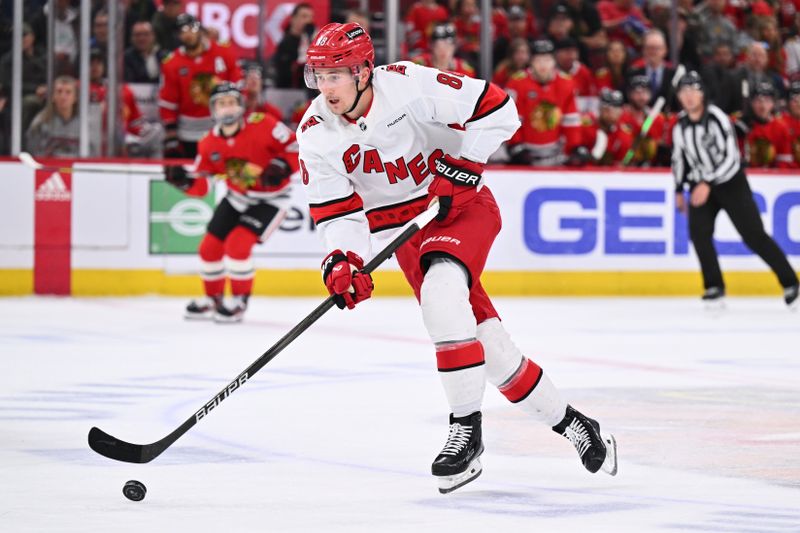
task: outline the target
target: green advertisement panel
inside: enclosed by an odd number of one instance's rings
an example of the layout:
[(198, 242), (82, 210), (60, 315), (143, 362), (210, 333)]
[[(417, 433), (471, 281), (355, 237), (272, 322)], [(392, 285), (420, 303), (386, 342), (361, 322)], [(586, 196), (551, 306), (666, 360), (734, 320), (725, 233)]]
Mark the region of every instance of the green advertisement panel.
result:
[(164, 181), (152, 180), (150, 184), (149, 199), (149, 253), (154, 254), (179, 254), (196, 253), (201, 239), (205, 232), (206, 226), (212, 216), (215, 205), (213, 192), (202, 198), (188, 196)]

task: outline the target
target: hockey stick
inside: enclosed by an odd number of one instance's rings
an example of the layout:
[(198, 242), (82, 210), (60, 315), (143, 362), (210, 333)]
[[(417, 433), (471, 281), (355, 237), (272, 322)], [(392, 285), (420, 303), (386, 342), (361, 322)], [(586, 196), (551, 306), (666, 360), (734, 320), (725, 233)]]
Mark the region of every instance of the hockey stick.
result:
[[(664, 96), (659, 96), (647, 116), (637, 137), (623, 158), (622, 165), (627, 166), (634, 156), (636, 151), (645, 138), (655, 119), (666, 104), (666, 100)], [(676, 69), (671, 82), (671, 88), (674, 90), (678, 83), (685, 73), (686, 69), (683, 65), (679, 65)]]
[(35, 170), (42, 170), (70, 174), (78, 172), (83, 173), (101, 173), (106, 174), (113, 173), (146, 175), (159, 175), (164, 173), (163, 167), (159, 166), (151, 170), (124, 168), (121, 163), (119, 167), (93, 167), (76, 169), (70, 166), (62, 167), (45, 165), (39, 162), (28, 152), (21, 152), (18, 157), (21, 162), (26, 166)]
[[(88, 435), (89, 446), (96, 452), (111, 459), (132, 463), (147, 463), (157, 457), (234, 392), (242, 386), (277, 355), (335, 305), (331, 295), (232, 381), (177, 428), (164, 438), (150, 444), (135, 444), (120, 440), (93, 426)], [(438, 211), (438, 202), (434, 201), (426, 210), (405, 225), (405, 229), (397, 236), (370, 261), (364, 267), (364, 272), (372, 273), (402, 245), (434, 219)]]

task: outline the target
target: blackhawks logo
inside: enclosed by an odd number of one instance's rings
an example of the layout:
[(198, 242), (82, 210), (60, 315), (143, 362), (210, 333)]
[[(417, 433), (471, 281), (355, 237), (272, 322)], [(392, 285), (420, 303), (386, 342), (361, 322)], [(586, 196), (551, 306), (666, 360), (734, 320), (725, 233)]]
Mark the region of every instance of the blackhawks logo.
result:
[(536, 132), (540, 132), (551, 131), (557, 129), (561, 123), (562, 115), (561, 109), (549, 102), (545, 101), (541, 101), (531, 113), (529, 119), (530, 123)]
[(199, 73), (194, 76), (190, 82), (189, 87), (189, 95), (192, 102), (197, 105), (208, 107), (209, 103), (210, 95), (213, 89), (218, 84), (219, 80), (213, 73)]
[(650, 137), (645, 137), (639, 144), (635, 151), (634, 157), (634, 161), (638, 163), (643, 163), (652, 161), (655, 157), (657, 150), (657, 145), (656, 140)]
[(250, 163), (243, 159), (235, 158), (230, 158), (225, 161), (225, 170), (228, 180), (240, 188), (246, 190), (255, 187), (259, 182), (260, 175), (263, 170), (260, 166)]
[(754, 138), (749, 143), (749, 148), (750, 164), (753, 166), (765, 167), (770, 166), (775, 160), (776, 156), (776, 152), (775, 148), (769, 140), (765, 138)]

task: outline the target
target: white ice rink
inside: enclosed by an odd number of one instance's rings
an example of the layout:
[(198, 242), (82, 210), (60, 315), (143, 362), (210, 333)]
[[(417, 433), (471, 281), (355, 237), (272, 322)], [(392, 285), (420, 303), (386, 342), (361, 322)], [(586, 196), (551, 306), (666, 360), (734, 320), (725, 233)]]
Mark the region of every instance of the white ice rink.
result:
[[(484, 403), (484, 473), (478, 480), (449, 495), (440, 495), (428, 469), (446, 437), (448, 411), (435, 368), (435, 358), (412, 299), (373, 299), (351, 313), (334, 309), (160, 457), (145, 465), (120, 464), (93, 453), (85, 442), (93, 424), (122, 439), (142, 443), (156, 441), (174, 429), (319, 303), (318, 299), (254, 299), (245, 324), (224, 326), (183, 321), (183, 298), (92, 299), (24, 298), (0, 299), (0, 532), (87, 532), (452, 532), (655, 531), (800, 532), (800, 313), (789, 313), (777, 296), (769, 299), (730, 298), (724, 314), (706, 313), (696, 299), (497, 299), (497, 306), (518, 346), (546, 369), (571, 403), (617, 435), (620, 469), (617, 478), (585, 472), (569, 442), (530, 420), (490, 387)], [(149, 489), (144, 502), (127, 501), (120, 490), (127, 479), (140, 479)]]

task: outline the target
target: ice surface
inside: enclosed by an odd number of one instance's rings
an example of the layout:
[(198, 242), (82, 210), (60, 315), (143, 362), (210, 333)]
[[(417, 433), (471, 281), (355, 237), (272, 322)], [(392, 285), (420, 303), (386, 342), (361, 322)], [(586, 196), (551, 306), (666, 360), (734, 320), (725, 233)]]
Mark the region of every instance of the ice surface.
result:
[[(146, 465), (119, 464), (91, 452), (85, 441), (92, 424), (122, 439), (142, 443), (156, 441), (174, 429), (318, 304), (318, 299), (254, 299), (244, 324), (189, 323), (180, 318), (185, 300), (170, 298), (94, 299), (20, 298), (0, 299), (0, 532), (216, 531), (323, 532), (660, 531), (773, 532), (800, 531), (800, 316), (787, 311), (778, 297), (766, 299), (730, 298), (725, 313), (707, 313), (695, 299), (497, 299), (496, 304), (518, 346), (546, 369), (571, 403), (617, 435), (621, 471), (616, 478), (584, 471), (568, 441), (528, 419), (490, 386), (484, 402), (484, 473), (477, 481), (447, 496), (439, 495), (429, 469), (447, 434), (447, 405), (435, 371), (435, 358), (413, 299), (372, 299), (350, 313), (334, 309), (160, 457)], [(139, 479), (149, 488), (145, 501), (126, 501), (121, 490), (126, 479)]]

